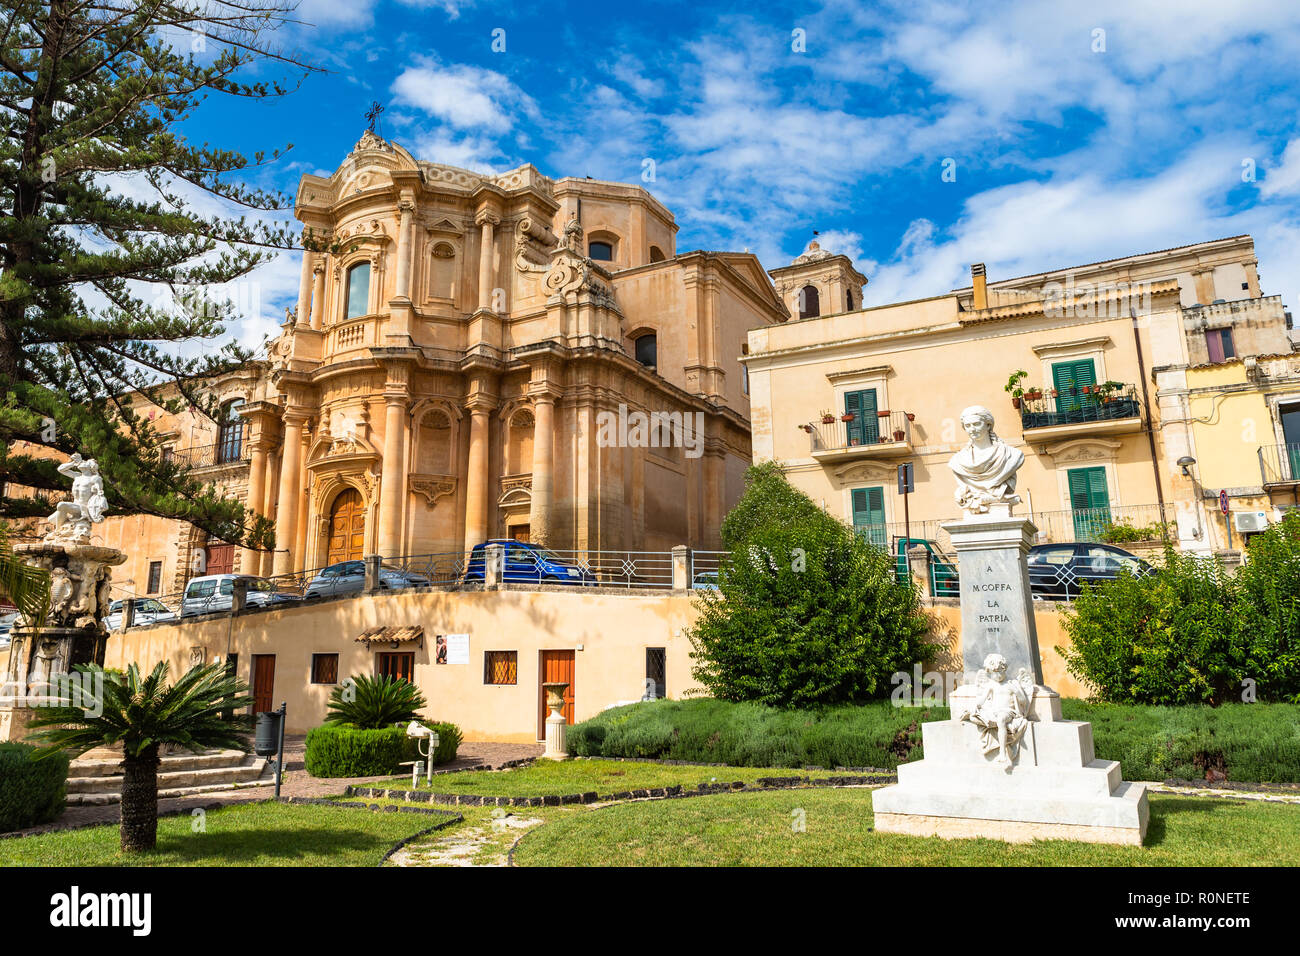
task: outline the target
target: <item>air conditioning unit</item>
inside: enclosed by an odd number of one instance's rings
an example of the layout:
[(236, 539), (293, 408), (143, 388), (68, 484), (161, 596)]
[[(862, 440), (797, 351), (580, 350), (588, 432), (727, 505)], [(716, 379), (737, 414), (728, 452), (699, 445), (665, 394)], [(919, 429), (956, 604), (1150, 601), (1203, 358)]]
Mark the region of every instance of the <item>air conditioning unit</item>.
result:
[(1233, 528), (1240, 533), (1253, 533), (1266, 531), (1269, 525), (1267, 512), (1260, 511), (1252, 512), (1240, 511), (1233, 513)]

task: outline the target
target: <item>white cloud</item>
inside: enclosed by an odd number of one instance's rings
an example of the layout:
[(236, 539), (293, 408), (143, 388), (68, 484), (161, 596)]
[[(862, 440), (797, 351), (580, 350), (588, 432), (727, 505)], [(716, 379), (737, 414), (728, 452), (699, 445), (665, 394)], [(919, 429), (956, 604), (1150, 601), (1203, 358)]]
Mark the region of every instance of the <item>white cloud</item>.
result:
[(393, 82), (392, 89), (396, 103), (413, 107), (457, 129), (482, 131), (499, 135), (512, 129), (516, 112), (536, 118), (539, 112), (533, 100), (507, 77), (498, 72), (464, 64), (444, 65), (430, 59), (403, 70)]
[(1267, 170), (1259, 188), (1260, 194), (1266, 198), (1292, 196), (1300, 194), (1300, 137), (1290, 142), (1283, 153), (1280, 164)]

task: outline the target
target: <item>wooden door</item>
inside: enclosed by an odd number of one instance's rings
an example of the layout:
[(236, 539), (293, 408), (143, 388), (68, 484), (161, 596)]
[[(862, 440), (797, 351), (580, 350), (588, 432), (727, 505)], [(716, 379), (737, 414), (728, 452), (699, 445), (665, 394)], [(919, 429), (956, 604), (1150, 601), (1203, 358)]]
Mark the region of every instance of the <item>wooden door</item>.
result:
[(355, 489), (348, 489), (339, 494), (331, 507), (330, 518), (329, 545), (327, 563), (331, 564), (363, 558), (364, 549), (365, 515), (360, 492)]
[(508, 536), (513, 540), (525, 543), (529, 543), (530, 528), (530, 524), (519, 524), (510, 526)]
[(564, 698), (563, 714), (567, 724), (574, 724), (575, 676), (575, 652), (571, 650), (545, 650), (540, 652), (541, 657), (540, 661), (539, 706), (539, 739), (545, 739), (545, 721), (548, 711), (546, 704), (546, 694), (541, 684), (563, 681), (568, 683)]
[(252, 655), (254, 713), (270, 712), (274, 710), (273, 701), (273, 692), (275, 665), (275, 655)]
[(205, 549), (205, 562), (203, 575), (216, 575), (233, 573), (234, 553), (234, 544), (214, 543), (208, 545)]

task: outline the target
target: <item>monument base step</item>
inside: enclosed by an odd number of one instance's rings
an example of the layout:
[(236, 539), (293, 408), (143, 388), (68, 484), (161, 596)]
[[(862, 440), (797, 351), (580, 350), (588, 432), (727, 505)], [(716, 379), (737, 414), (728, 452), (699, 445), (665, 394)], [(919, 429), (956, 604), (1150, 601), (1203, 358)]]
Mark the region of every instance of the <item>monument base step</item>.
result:
[(1144, 829), (1120, 827), (1103, 827), (1069, 824), (980, 819), (877, 812), (875, 816), (875, 829), (880, 832), (949, 839), (987, 838), (1012, 843), (1028, 843), (1038, 840), (1064, 840), (1080, 842), (1141, 846), (1144, 838)]

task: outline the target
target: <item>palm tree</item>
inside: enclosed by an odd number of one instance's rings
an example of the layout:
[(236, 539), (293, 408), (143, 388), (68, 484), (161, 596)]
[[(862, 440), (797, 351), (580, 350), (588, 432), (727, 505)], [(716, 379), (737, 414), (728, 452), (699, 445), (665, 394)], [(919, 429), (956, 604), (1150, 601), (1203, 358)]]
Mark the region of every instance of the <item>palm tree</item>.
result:
[(69, 682), (67, 695), (60, 706), (38, 709), (38, 716), (29, 726), (43, 729), (29, 738), (31, 742), (47, 744), (44, 753), (64, 750), (75, 756), (98, 746), (122, 745), (124, 774), (120, 808), (122, 851), (129, 852), (153, 849), (156, 845), (159, 753), (161, 745), (176, 745), (196, 752), (210, 748), (250, 750), (248, 736), (254, 718), (248, 714), (223, 717), (221, 712), (253, 704), (246, 685), (219, 663), (192, 667), (174, 684), (167, 686), (168, 665), (164, 660), (143, 678), (137, 664), (131, 664), (126, 673), (108, 672), (95, 665), (79, 665), (74, 669), (90, 679)]
[(0, 595), (16, 606), (25, 620), (39, 627), (47, 616), (50, 596), (48, 571), (28, 564), (13, 554), (8, 537), (8, 528), (0, 523)]

